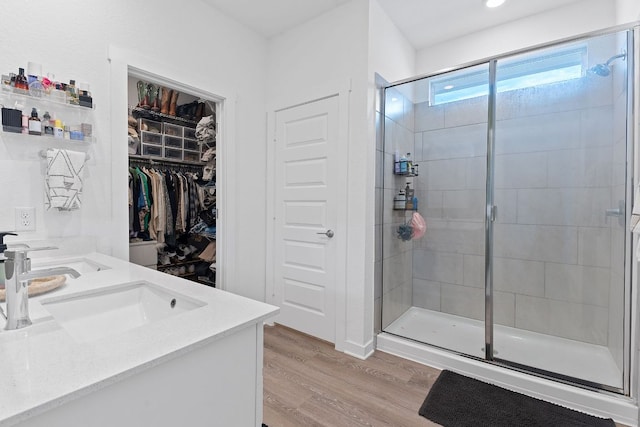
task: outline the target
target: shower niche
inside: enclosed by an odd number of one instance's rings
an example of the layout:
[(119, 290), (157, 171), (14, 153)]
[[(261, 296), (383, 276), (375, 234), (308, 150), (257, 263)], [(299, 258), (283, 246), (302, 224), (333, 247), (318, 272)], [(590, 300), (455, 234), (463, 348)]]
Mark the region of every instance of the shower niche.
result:
[[(382, 332), (456, 353), (584, 386), (629, 394), (630, 320), (630, 234), (627, 226), (630, 213), (630, 170), (632, 147), (627, 123), (631, 121), (633, 45), (631, 30), (567, 42), (501, 57), (448, 72), (387, 85), (384, 89), (383, 111), (378, 112), (382, 139), (378, 146), (378, 257), (379, 325)], [(407, 180), (393, 173), (397, 153), (411, 153), (412, 161), (420, 165), (420, 174), (410, 179), (419, 203), (417, 210), (427, 221), (427, 232), (421, 240), (400, 241), (393, 231), (407, 221), (407, 212), (394, 210), (394, 197)]]

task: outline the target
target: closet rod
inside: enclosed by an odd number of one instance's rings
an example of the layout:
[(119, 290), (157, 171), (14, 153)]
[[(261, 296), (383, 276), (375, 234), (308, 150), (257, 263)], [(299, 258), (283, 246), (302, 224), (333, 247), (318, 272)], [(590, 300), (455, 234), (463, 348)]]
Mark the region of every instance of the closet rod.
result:
[(158, 159), (137, 155), (129, 155), (129, 162), (138, 162), (153, 165), (157, 164), (162, 165), (162, 164), (179, 166), (196, 167), (202, 168), (207, 164), (200, 162), (193, 162), (177, 160), (163, 159)]

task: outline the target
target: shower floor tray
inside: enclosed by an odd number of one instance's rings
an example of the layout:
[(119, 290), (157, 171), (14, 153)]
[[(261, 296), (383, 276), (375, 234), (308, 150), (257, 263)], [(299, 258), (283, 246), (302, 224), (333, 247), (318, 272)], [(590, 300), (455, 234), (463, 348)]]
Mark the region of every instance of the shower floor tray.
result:
[[(615, 388), (622, 388), (623, 375), (608, 347), (538, 333), (500, 325), (495, 325), (494, 330), (494, 357), (504, 360)], [(416, 307), (412, 307), (384, 330), (386, 332), (446, 349), (484, 359), (484, 322), (463, 317)]]

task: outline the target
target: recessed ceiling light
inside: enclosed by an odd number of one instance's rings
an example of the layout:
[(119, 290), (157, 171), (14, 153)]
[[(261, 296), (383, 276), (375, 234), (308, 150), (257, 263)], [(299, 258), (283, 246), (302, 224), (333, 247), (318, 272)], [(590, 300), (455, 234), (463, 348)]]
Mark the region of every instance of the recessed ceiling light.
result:
[(501, 5), (506, 1), (504, 0), (485, 0), (485, 3), (486, 7), (493, 8), (497, 7)]
[(445, 90), (449, 90), (455, 87), (452, 85), (447, 85), (442, 88)]

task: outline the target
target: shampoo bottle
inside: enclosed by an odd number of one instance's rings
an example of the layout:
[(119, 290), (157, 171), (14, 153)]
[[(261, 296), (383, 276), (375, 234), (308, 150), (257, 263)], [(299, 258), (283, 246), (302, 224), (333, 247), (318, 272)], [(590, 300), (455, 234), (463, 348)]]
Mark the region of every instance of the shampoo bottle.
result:
[(406, 185), (405, 189), (406, 201), (405, 209), (410, 210), (411, 210), (415, 209), (414, 204), (414, 191), (415, 190), (410, 187), (410, 182), (407, 182)]

